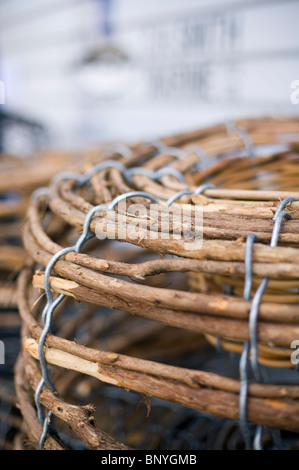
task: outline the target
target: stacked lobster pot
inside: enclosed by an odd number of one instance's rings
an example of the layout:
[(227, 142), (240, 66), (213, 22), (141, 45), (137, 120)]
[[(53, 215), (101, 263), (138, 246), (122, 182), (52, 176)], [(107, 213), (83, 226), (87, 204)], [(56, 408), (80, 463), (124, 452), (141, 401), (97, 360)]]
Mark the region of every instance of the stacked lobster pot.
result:
[(299, 120), (288, 118), (260, 118), (223, 124), (151, 142), (137, 144), (128, 151), (100, 157), (85, 172), (69, 171), (57, 174), (48, 186), (32, 194), (23, 231), (23, 243), (29, 258), (18, 279), (18, 304), (22, 325), (22, 348), (15, 370), (15, 384), (28, 446), (43, 449), (117, 449), (296, 448), (299, 429), (299, 383), (296, 348), (299, 343)]

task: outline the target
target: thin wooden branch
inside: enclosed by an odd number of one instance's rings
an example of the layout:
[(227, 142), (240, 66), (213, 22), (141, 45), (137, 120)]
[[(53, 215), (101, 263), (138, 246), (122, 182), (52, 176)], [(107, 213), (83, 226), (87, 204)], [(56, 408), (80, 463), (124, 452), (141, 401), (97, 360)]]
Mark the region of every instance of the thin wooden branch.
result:
[[(102, 366), (97, 363), (80, 359), (72, 354), (63, 352), (53, 348), (47, 348), (45, 351), (46, 360), (50, 363), (63, 368), (68, 369), (75, 370), (85, 374), (90, 375), (106, 383), (112, 384), (123, 388), (135, 390), (145, 394), (150, 391), (151, 395), (204, 411), (209, 412), (221, 417), (227, 416), (233, 419), (238, 419), (238, 396), (226, 392), (207, 390), (201, 388), (190, 390), (185, 386), (173, 382), (169, 383), (165, 380), (140, 373), (121, 370), (114, 366)], [(294, 416), (295, 409), (299, 408), (299, 404), (291, 404), (286, 401), (280, 400), (276, 401), (256, 399), (250, 399), (248, 410), (249, 419), (259, 423), (264, 423), (270, 426), (277, 426), (293, 430), (299, 430), (299, 417)], [(36, 341), (31, 338), (27, 338), (24, 344), (25, 350), (35, 358), (38, 358), (37, 347)]]
[[(124, 355), (90, 349), (73, 342), (52, 335), (48, 335), (46, 343), (48, 346), (66, 352), (70, 353), (88, 361), (95, 361), (105, 365), (116, 365), (127, 370), (131, 370), (164, 377), (170, 380), (180, 380), (184, 383), (192, 387), (203, 386), (222, 389), (236, 393), (238, 393), (240, 385), (238, 381), (223, 377), (209, 372), (197, 371), (168, 366), (162, 364), (129, 357)], [(19, 304), (20, 314), (24, 323), (26, 324), (33, 338), (37, 341), (42, 331), (30, 311), (26, 297), (26, 292), (28, 288), (28, 283), (31, 277), (31, 272), (29, 268), (22, 272), (19, 278)], [(250, 395), (258, 397), (290, 397), (299, 398), (299, 386), (281, 386), (262, 384), (251, 384), (249, 388)]]

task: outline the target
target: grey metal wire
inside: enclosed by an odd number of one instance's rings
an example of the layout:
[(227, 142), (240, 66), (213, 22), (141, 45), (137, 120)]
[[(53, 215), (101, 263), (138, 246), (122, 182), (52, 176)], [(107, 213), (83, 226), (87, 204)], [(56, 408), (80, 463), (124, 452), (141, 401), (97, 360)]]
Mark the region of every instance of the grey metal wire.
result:
[(177, 158), (180, 159), (184, 158), (186, 155), (186, 151), (183, 150), (173, 146), (169, 146), (165, 144), (160, 140), (155, 140), (157, 141), (148, 142), (148, 145), (152, 147), (152, 146), (156, 148), (158, 153), (163, 154), (168, 154)]
[(251, 296), (252, 283), (253, 279), (252, 263), (253, 253), (253, 247), (254, 243), (258, 240), (255, 234), (253, 233), (249, 233), (246, 240), (245, 253), (245, 276), (243, 296), (244, 300), (249, 301)]
[(141, 191), (132, 191), (128, 192), (118, 196), (111, 201), (108, 206), (110, 210), (114, 209), (118, 203), (129, 198), (136, 197), (143, 197), (143, 198), (151, 200), (153, 202), (158, 203), (160, 202), (158, 198), (154, 196), (147, 192)]
[[(44, 347), (47, 335), (49, 334), (51, 327), (53, 313), (55, 309), (61, 302), (65, 296), (61, 293), (54, 301), (49, 282), (51, 271), (58, 260), (69, 252), (74, 251), (79, 253), (86, 241), (92, 236), (89, 232), (90, 224), (93, 217), (96, 213), (105, 210), (113, 210), (119, 202), (128, 198), (135, 197), (142, 197), (147, 198), (156, 203), (160, 202), (158, 198), (144, 191), (130, 191), (113, 199), (109, 204), (101, 204), (92, 208), (85, 217), (82, 233), (74, 246), (64, 248), (55, 254), (49, 262), (45, 270), (44, 284), (47, 300), (47, 302), (42, 313), (42, 319), (44, 326), (39, 341), (38, 349), (42, 373), (42, 377), (35, 392), (35, 401), (40, 422), (43, 424), (43, 432), (40, 439), (39, 448), (43, 449), (45, 440), (49, 430), (50, 420), (52, 415), (50, 412), (47, 417), (44, 417), (43, 408), (40, 403), (39, 398), (45, 384), (51, 391), (55, 392), (55, 387), (50, 379), (44, 352)], [(163, 168), (155, 172), (142, 168), (138, 168), (126, 169), (121, 163), (110, 160), (98, 164), (91, 170), (83, 175), (72, 172), (63, 172), (52, 179), (52, 183), (56, 184), (60, 181), (67, 179), (72, 179), (76, 181), (78, 186), (84, 185), (96, 174), (104, 169), (113, 168), (117, 168), (124, 174), (126, 178), (130, 178), (134, 174), (145, 174), (153, 180), (157, 180), (167, 174), (172, 175), (182, 182), (185, 182), (184, 176), (178, 171), (172, 168)], [(165, 203), (169, 206), (176, 200), (184, 194), (192, 194), (193, 192), (189, 190), (184, 190), (178, 192)], [(197, 195), (203, 193), (205, 189), (215, 187), (214, 185), (206, 184), (200, 186), (195, 192)], [(35, 198), (48, 193), (47, 188), (42, 188), (35, 193)]]
[(172, 205), (175, 201), (179, 199), (183, 196), (185, 195), (189, 195), (194, 194), (194, 192), (190, 190), (182, 190), (176, 193), (167, 200), (165, 204), (168, 206)]
[[(250, 348), (250, 341), (247, 341), (244, 346), (240, 359), (239, 367), (240, 375), (240, 384), (239, 407), (239, 418), (240, 428), (244, 438), (245, 444), (247, 450), (251, 450), (251, 435), (247, 418), (247, 412), (248, 390), (249, 385), (248, 378), (248, 359)], [(253, 274), (252, 263), (254, 242), (259, 241), (254, 233), (251, 233), (247, 236), (245, 248), (245, 275), (243, 297), (244, 300), (249, 301), (251, 297), (252, 284), (253, 280)], [(256, 431), (256, 436), (260, 436), (262, 431), (258, 425)]]
[(260, 426), (257, 426), (254, 438), (253, 445), (254, 450), (263, 450), (262, 443), (263, 426), (259, 425)]
[(206, 161), (210, 159), (209, 158), (205, 150), (198, 144), (190, 146), (186, 149), (186, 153), (188, 150), (188, 153), (193, 153), (197, 154), (202, 162), (208, 162)]
[(178, 170), (170, 167), (163, 167), (155, 172), (155, 177), (158, 181), (159, 180), (164, 176), (167, 175), (171, 175), (178, 179), (181, 183), (185, 183), (185, 178), (183, 174)]
[(241, 356), (239, 365), (240, 377), (240, 383), (239, 406), (239, 421), (240, 429), (243, 435), (247, 451), (251, 449), (251, 436), (247, 419), (247, 410), (248, 388), (249, 385), (248, 380), (248, 368), (247, 370), (248, 362), (248, 358), (250, 347), (250, 343), (247, 341), (244, 346)]
[(203, 184), (200, 186), (195, 190), (195, 194), (199, 195), (203, 194), (206, 189), (215, 189), (216, 187), (216, 186), (212, 184), (206, 183), (207, 184)]
[(62, 172), (52, 178), (51, 183), (51, 184), (56, 185), (58, 182), (69, 179), (71, 180), (75, 180), (79, 185), (82, 180), (83, 182), (84, 175), (78, 173), (72, 172)]
[(39, 443), (39, 449), (42, 450), (44, 446), (44, 444), (46, 440), (49, 429), (50, 422), (53, 414), (51, 413), (53, 412), (49, 412), (47, 416), (45, 418), (43, 424), (43, 428)]
[(31, 200), (33, 201), (38, 199), (43, 196), (48, 196), (49, 194), (49, 189), (46, 187), (42, 187), (37, 189), (31, 194)]
[(118, 169), (122, 173), (126, 171), (126, 167), (121, 163), (117, 161), (111, 160), (107, 160), (102, 162), (101, 162), (94, 166), (90, 171), (86, 172), (83, 176), (82, 181), (80, 185), (86, 184), (91, 178), (101, 171), (105, 170), (106, 169), (114, 168)]
[(119, 170), (130, 183), (134, 183), (133, 182), (132, 176), (140, 174), (146, 176), (152, 180), (156, 181), (160, 180), (163, 176), (168, 175), (174, 176), (176, 178), (182, 183), (185, 183), (185, 179), (183, 174), (178, 170), (174, 168), (168, 167), (164, 167), (156, 171), (152, 171), (146, 168), (140, 167), (127, 168), (121, 163), (117, 161), (111, 160), (107, 160), (97, 164), (89, 171), (84, 174), (80, 174), (72, 172), (65, 172), (61, 173), (53, 178), (51, 183), (56, 184), (61, 181), (67, 179), (71, 179), (76, 181), (78, 186), (80, 187), (88, 182), (94, 176), (101, 171), (106, 169), (115, 168)]
[[(253, 371), (257, 381), (262, 380), (261, 374), (258, 362), (258, 345), (257, 338), (258, 340), (257, 324), (260, 302), (261, 304), (262, 297), (267, 288), (269, 281), (269, 277), (264, 277), (261, 282), (254, 296), (252, 301), (251, 306), (249, 317), (249, 330), (251, 345), (251, 363)], [(287, 212), (281, 209), (279, 213), (276, 216), (271, 239), (270, 244), (271, 247), (276, 247), (278, 242), (279, 235), (283, 219), (286, 218), (291, 220), (292, 216)]]
[(124, 174), (125, 178), (132, 184), (133, 184), (133, 176), (138, 175), (143, 175), (153, 180), (155, 180), (155, 172), (150, 170), (146, 168), (138, 167), (128, 168), (127, 170)]
[(203, 170), (208, 168), (211, 162), (212, 158), (208, 156), (205, 150), (198, 144), (190, 146), (189, 145), (187, 149), (186, 147), (186, 152), (188, 152), (188, 154), (195, 154), (199, 157), (199, 161), (196, 165), (196, 170), (199, 171)]
[(135, 175), (144, 175), (151, 179), (151, 180), (156, 181), (160, 180), (163, 176), (168, 175), (174, 176), (176, 178), (182, 183), (185, 183), (185, 179), (183, 174), (179, 171), (173, 168), (169, 167), (164, 167), (156, 171), (152, 171), (146, 168), (140, 167), (132, 167), (134, 168), (125, 169), (123, 173), (126, 179), (131, 183), (133, 183), (133, 178), (131, 178)]
[(57, 175), (52, 179), (51, 184), (56, 184), (61, 181), (68, 179), (75, 180), (78, 186), (81, 186), (85, 184), (94, 176), (99, 172), (111, 168), (116, 168), (120, 171), (123, 172), (127, 169), (123, 164), (117, 161), (113, 160), (105, 160), (107, 161), (101, 162), (96, 165), (89, 171), (84, 174), (81, 174), (73, 172), (63, 172)]
[(281, 226), (283, 219), (287, 218), (288, 220), (292, 220), (293, 218), (289, 212), (282, 210), (282, 206), (279, 213), (278, 214), (276, 210), (276, 217), (271, 239), (270, 244), (271, 247), (276, 247), (278, 242)]
[(179, 191), (172, 196), (167, 200), (165, 204), (168, 206), (169, 206), (174, 203), (174, 202), (180, 198), (185, 195), (197, 194), (198, 195), (203, 194), (203, 192), (207, 189), (212, 189), (216, 188), (216, 186), (212, 184), (204, 184), (200, 186), (194, 191), (188, 190), (183, 190)]
[(289, 204), (293, 202), (296, 202), (296, 199), (293, 197), (289, 197), (287, 198), (286, 198), (282, 201), (281, 201), (276, 210), (272, 220), (275, 221), (279, 213)]
[(254, 146), (252, 141), (246, 129), (242, 129), (237, 127), (236, 123), (232, 121), (227, 121), (226, 123), (227, 134), (237, 133), (242, 140), (244, 144), (245, 149), (249, 157), (253, 157), (255, 155)]
[[(93, 235), (89, 233), (90, 224), (93, 217), (96, 213), (105, 210), (114, 210), (118, 203), (128, 198), (135, 197), (144, 197), (156, 203), (160, 203), (157, 197), (143, 191), (130, 191), (113, 199), (108, 205), (101, 204), (92, 208), (85, 217), (82, 233), (75, 245), (63, 249), (53, 255), (46, 267), (44, 277), (44, 286), (47, 298), (47, 302), (42, 313), (42, 319), (44, 326), (39, 340), (38, 349), (41, 367), (42, 376), (35, 393), (35, 401), (39, 420), (44, 428), (39, 443), (39, 449), (42, 450), (48, 433), (52, 413), (48, 413), (48, 415), (44, 416), (43, 408), (39, 400), (42, 390), (45, 385), (53, 392), (57, 390), (50, 379), (44, 352), (44, 347), (47, 335), (49, 334), (51, 327), (53, 313), (55, 309), (66, 296), (63, 294), (58, 295), (54, 301), (50, 285), (50, 278), (51, 270), (60, 258), (73, 251), (80, 253), (83, 246)], [(94, 175), (94, 172), (88, 173)], [(60, 179), (56, 179), (58, 182)]]
[[(249, 341), (245, 343), (240, 360), (240, 390), (239, 405), (240, 427), (244, 437), (246, 448), (250, 449), (250, 435), (247, 420), (248, 379), (247, 370), (247, 362), (250, 349), (251, 351), (251, 356), (250, 360), (252, 369), (257, 382), (262, 382), (263, 378), (261, 372), (258, 361), (258, 333), (257, 329), (258, 323), (258, 316), (260, 303), (268, 285), (269, 277), (264, 277), (254, 295), (251, 305), (249, 316)], [(253, 276), (252, 266), (253, 248), (255, 242), (258, 238), (252, 233), (247, 236), (245, 251), (245, 279), (243, 296), (244, 300), (250, 300)], [(291, 220), (292, 216), (287, 212), (283, 210), (289, 202), (294, 202), (295, 198), (285, 198), (279, 205), (273, 217), (274, 224), (270, 244), (271, 247), (276, 247), (278, 242), (280, 232), (282, 223), (285, 218)], [(255, 450), (261, 450), (262, 446), (261, 442), (262, 438), (263, 426), (257, 426), (253, 445)]]
[(49, 333), (51, 328), (52, 316), (55, 309), (61, 302), (65, 296), (61, 293), (53, 302), (53, 296), (50, 288), (49, 279), (52, 268), (57, 261), (68, 252), (73, 251), (75, 247), (68, 247), (70, 248), (65, 248), (56, 253), (51, 259), (48, 264), (45, 271), (44, 284), (47, 300), (46, 305), (42, 313), (42, 319), (44, 326), (39, 339), (38, 348), (38, 352), (41, 366), (42, 376), (35, 393), (35, 401), (37, 409), (38, 417), (43, 426), (43, 432), (39, 444), (39, 448), (42, 449), (44, 445), (45, 437), (47, 434), (51, 416), (45, 417), (43, 415), (43, 409), (39, 401), (39, 397), (45, 384), (53, 392), (55, 392), (55, 387), (50, 379), (44, 353), (44, 346), (46, 338)]
[(168, 146), (159, 140), (152, 142), (148, 144), (155, 147), (159, 153), (169, 154), (176, 157), (176, 158), (181, 159), (193, 153), (198, 155), (200, 161), (196, 168), (199, 170), (208, 168), (211, 158), (207, 154), (205, 150), (198, 144), (189, 146), (184, 150), (174, 146)]

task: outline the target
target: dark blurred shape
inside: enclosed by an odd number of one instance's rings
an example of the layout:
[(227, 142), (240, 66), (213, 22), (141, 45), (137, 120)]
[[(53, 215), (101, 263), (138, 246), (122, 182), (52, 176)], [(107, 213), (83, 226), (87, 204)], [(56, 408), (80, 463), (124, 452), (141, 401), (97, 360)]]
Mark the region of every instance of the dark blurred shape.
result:
[(7, 139), (6, 137), (9, 130), (13, 128), (15, 133), (21, 132), (25, 131), (28, 135), (32, 145), (35, 147), (40, 147), (44, 142), (46, 137), (46, 133), (44, 128), (40, 123), (36, 122), (18, 114), (4, 110), (0, 108), (0, 152), (9, 151), (9, 145), (7, 145)]

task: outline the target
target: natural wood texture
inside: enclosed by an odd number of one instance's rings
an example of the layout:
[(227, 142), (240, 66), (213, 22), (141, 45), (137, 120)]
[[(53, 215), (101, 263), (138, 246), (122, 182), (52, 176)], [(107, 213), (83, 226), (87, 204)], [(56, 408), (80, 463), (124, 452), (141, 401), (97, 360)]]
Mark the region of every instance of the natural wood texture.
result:
[[(229, 339), (247, 341), (248, 339), (248, 325), (242, 321), (242, 317), (235, 320), (229, 318), (225, 318), (225, 313), (229, 314), (234, 306), (233, 302), (230, 301), (228, 296), (222, 296), (211, 298), (206, 296), (208, 303), (206, 305), (207, 313), (213, 311), (214, 315), (197, 315), (187, 310), (178, 310), (178, 306), (180, 295), (177, 294), (176, 310), (172, 310), (165, 305), (155, 309), (142, 300), (131, 302), (113, 295), (96, 292), (73, 281), (63, 280), (59, 278), (51, 278), (51, 287), (55, 293), (63, 294), (74, 298), (78, 301), (90, 301), (95, 304), (117, 309), (122, 309), (130, 312), (136, 315), (140, 315), (153, 320), (159, 321), (168, 325), (178, 327), (209, 334), (220, 335)], [(271, 345), (275, 345), (285, 347), (290, 345), (294, 338), (299, 337), (299, 328), (295, 319), (295, 325), (285, 324), (266, 323), (262, 322), (259, 323), (259, 336), (262, 342)], [(33, 280), (33, 286), (42, 289), (44, 286), (44, 278), (42, 274), (36, 274)], [(244, 307), (243, 311), (247, 313), (250, 307), (250, 302), (240, 301)], [(193, 304), (193, 310), (205, 309), (205, 305), (200, 304), (199, 306)], [(204, 301), (205, 295), (196, 294)], [(235, 304), (237, 313), (240, 310), (238, 304)], [(269, 306), (269, 314), (271, 309), (275, 304)], [(173, 298), (171, 291), (168, 299)], [(210, 302), (210, 310), (208, 304)]]
[[(206, 347), (205, 337), (214, 346), (218, 340), (224, 349), (240, 353), (249, 336), (248, 321), (251, 302), (243, 300), (245, 243), (248, 233), (254, 232), (258, 239), (253, 248), (253, 295), (261, 279), (266, 276), (271, 279), (260, 306), (258, 322), (259, 361), (266, 366), (291, 368), (289, 344), (299, 336), (299, 306), (298, 302), (299, 272), (299, 147), (294, 134), (299, 133), (299, 119), (262, 118), (253, 120), (240, 120), (235, 125), (246, 130), (256, 150), (252, 159), (244, 155), (244, 142), (236, 130), (231, 132), (222, 124), (205, 129), (163, 139), (166, 145), (175, 146), (182, 151), (182, 159), (177, 159), (168, 148), (160, 154), (153, 146), (141, 143), (133, 146), (129, 158), (116, 153), (111, 157), (129, 168), (139, 166), (155, 171), (167, 165), (182, 172), (187, 183), (183, 183), (168, 174), (156, 182), (145, 175), (134, 175), (131, 183), (116, 167), (101, 171), (80, 189), (70, 180), (51, 183), (48, 196), (30, 202), (23, 233), (24, 248), (32, 260), (22, 272), (18, 282), (18, 303), (23, 326), (23, 370), (34, 394), (39, 377), (37, 345), (41, 332), (39, 314), (45, 298), (37, 299), (34, 289), (44, 290), (44, 273), (39, 270), (34, 273), (34, 265), (45, 267), (53, 255), (64, 247), (74, 244), (82, 230), (86, 215), (95, 205), (109, 202), (119, 195), (131, 190), (144, 190), (161, 200), (151, 213), (149, 202), (140, 197), (128, 200), (125, 209), (95, 215), (90, 225), (90, 232), (116, 234), (116, 241), (91, 241), (78, 253), (70, 252), (55, 264), (49, 281), (53, 294), (63, 293), (74, 306), (77, 302), (89, 304), (92, 308), (74, 313), (71, 321), (64, 313), (64, 305), (60, 306), (53, 319), (56, 326), (55, 335), (49, 334), (46, 340), (45, 355), (47, 362), (54, 366), (54, 377), (63, 393), (69, 392), (75, 383), (93, 391), (104, 384), (137, 392), (147, 397), (155, 397), (222, 417), (238, 420), (240, 381), (215, 374), (164, 363), (158, 353), (145, 346), (143, 359), (133, 356), (136, 344), (159, 335), (167, 337), (167, 329), (174, 327), (185, 334), (198, 335), (198, 349)], [(294, 385), (260, 384), (250, 383), (249, 387), (248, 418), (250, 422), (299, 432), (299, 387)], [(123, 448), (99, 430), (95, 441), (88, 422), (80, 407), (68, 404), (45, 388), (41, 396), (41, 404), (54, 412), (60, 423), (67, 423), (78, 437), (91, 448)], [(106, 332), (104, 324), (90, 323), (96, 306), (128, 312), (124, 322), (128, 327), (138, 316), (155, 322), (142, 331), (133, 330), (108, 341), (113, 351), (106, 350), (98, 340)], [(285, 207), (294, 220), (283, 220), (277, 248), (269, 247), (274, 224), (272, 218), (281, 200), (290, 195), (298, 199)], [(189, 250), (182, 235), (187, 227), (198, 235), (200, 230), (195, 217), (199, 205), (203, 212), (202, 246)], [(194, 189), (205, 182), (216, 184), (218, 188), (206, 190), (203, 195), (185, 195), (168, 209), (164, 202), (181, 189)], [(211, 163), (205, 169), (197, 170), (201, 157), (196, 152), (196, 144), (203, 149)], [(265, 157), (260, 156), (258, 146), (277, 145), (277, 150)], [(145, 202), (146, 214), (136, 215), (130, 205)], [(84, 346), (73, 340), (80, 325), (87, 328), (80, 338)], [(170, 215), (170, 237), (162, 219)], [(187, 350), (187, 341), (181, 341), (178, 355)], [(96, 157), (85, 164), (85, 170), (90, 170), (96, 161)], [(124, 250), (118, 250), (120, 242), (127, 242)], [(181, 208), (188, 210), (181, 220)], [(118, 320), (113, 316), (112, 322), (117, 328)], [(149, 237), (154, 228), (157, 238)], [(78, 425), (83, 418), (84, 428)], [(136, 222), (139, 230), (136, 238)]]
[[(237, 394), (239, 390), (239, 385), (238, 381), (219, 376), (215, 374), (199, 371), (193, 371), (142, 360), (104, 351), (97, 351), (63, 339), (49, 335), (47, 341), (47, 347), (45, 351), (48, 361), (56, 364), (62, 367), (78, 369), (82, 372), (95, 376), (101, 380), (121, 386), (166, 399), (171, 399), (187, 406), (195, 407), (199, 409), (215, 413), (220, 416), (226, 416), (229, 408), (229, 416), (237, 418), (238, 410)], [(257, 412), (255, 407), (259, 402), (253, 402), (251, 419), (255, 422), (259, 422), (265, 418), (263, 410), (272, 424), (276, 426), (271, 420), (281, 420), (291, 403), (286, 407), (281, 403), (282, 412), (278, 415), (274, 411), (278, 398), (289, 397), (288, 400), (299, 395), (299, 386), (279, 386), (251, 384), (249, 390), (250, 397), (265, 397), (265, 402)], [(30, 277), (30, 270), (22, 272), (19, 282), (19, 306), (23, 321), (25, 322), (34, 338), (38, 339), (41, 330), (30, 313), (25, 296), (26, 285)], [(35, 358), (37, 353), (36, 347), (37, 343), (32, 339), (25, 339), (24, 346)], [(272, 413), (267, 408), (272, 406), (270, 397), (274, 398)], [(166, 384), (176, 384), (175, 388)], [(221, 391), (226, 390), (227, 395)], [(289, 417), (287, 426), (289, 430)], [(211, 393), (214, 388), (215, 394)]]
[[(165, 379), (137, 372), (120, 370), (117, 366), (102, 365), (96, 362), (80, 359), (75, 355), (60, 351), (54, 348), (46, 348), (45, 355), (47, 362), (64, 368), (78, 371), (84, 374), (90, 375), (104, 382), (128, 389), (132, 389), (145, 394), (151, 391), (150, 395), (176, 402), (186, 406), (197, 408), (203, 411), (215, 414), (221, 417), (227, 416), (233, 419), (238, 419), (238, 397), (226, 392), (207, 390), (200, 387), (191, 387), (192, 389), (173, 380), (170, 383)], [(294, 416), (295, 407), (298, 414), (299, 408), (299, 404), (295, 405), (282, 400), (266, 400), (252, 399), (249, 403), (249, 418), (260, 424), (277, 427), (278, 426), (293, 430), (299, 430), (299, 415)], [(27, 338), (24, 343), (24, 347), (27, 352), (37, 359), (38, 358), (37, 347), (37, 343), (33, 339)]]
[[(29, 392), (28, 387), (27, 379), (24, 378), (25, 374), (23, 361), (21, 355), (15, 367), (15, 384), (18, 401), (20, 407), (22, 411), (22, 415), (26, 426), (26, 433), (32, 443), (34, 444), (35, 448), (38, 448), (38, 444), (40, 436), (42, 432), (42, 427), (38, 420), (36, 416), (36, 412), (34, 408), (31, 403), (31, 396)], [(49, 450), (63, 450), (63, 448), (59, 442), (53, 437), (48, 437), (46, 440), (44, 449)]]
[(26, 254), (23, 248), (14, 246), (15, 247), (9, 246), (0, 246), (0, 270), (9, 271), (19, 271), (23, 267), (26, 256)]
[(17, 307), (17, 297), (16, 292), (15, 285), (16, 284), (7, 282), (8, 283), (0, 283), (0, 304), (1, 308), (7, 309), (8, 308), (13, 308)]

